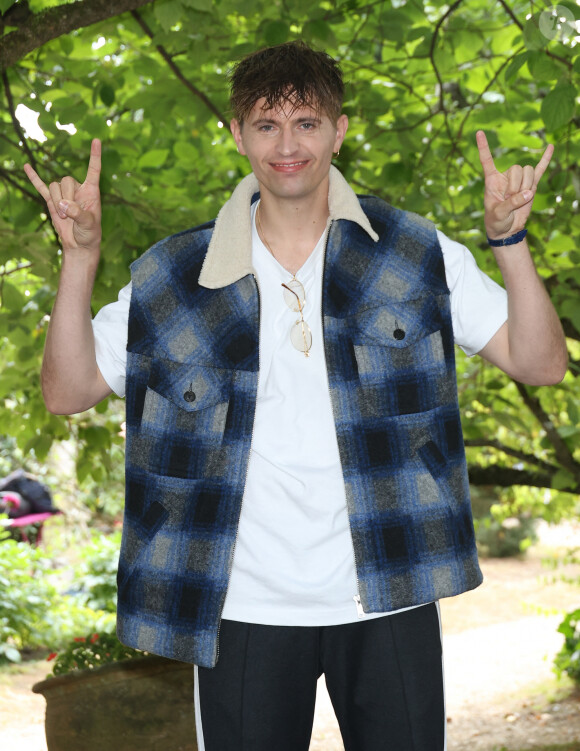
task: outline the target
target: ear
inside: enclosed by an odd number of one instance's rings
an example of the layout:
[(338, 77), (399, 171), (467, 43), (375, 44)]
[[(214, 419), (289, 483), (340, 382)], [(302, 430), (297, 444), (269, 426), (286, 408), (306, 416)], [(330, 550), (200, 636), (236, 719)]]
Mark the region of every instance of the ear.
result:
[(333, 151), (336, 152), (340, 151), (341, 146), (345, 137), (348, 127), (348, 118), (345, 114), (339, 115), (336, 125), (336, 137), (334, 145)]
[(237, 119), (232, 119), (230, 125), (230, 129), (236, 143), (238, 150), (240, 154), (244, 155), (246, 154), (245, 150), (243, 146), (242, 135), (242, 126)]

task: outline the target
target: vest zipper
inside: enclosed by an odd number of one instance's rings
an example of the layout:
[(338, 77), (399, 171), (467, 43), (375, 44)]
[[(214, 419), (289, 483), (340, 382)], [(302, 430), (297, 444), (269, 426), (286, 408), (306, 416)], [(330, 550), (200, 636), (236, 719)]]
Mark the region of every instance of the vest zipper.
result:
[[(360, 595), (357, 591), (357, 595), (352, 596), (356, 606), (358, 618), (360, 619), (365, 618), (366, 615), (362, 606)], [(357, 581), (357, 590), (358, 588), (358, 579)], [(356, 567), (356, 559), (355, 561), (355, 569)], [(354, 545), (353, 548), (354, 551)]]
[[(253, 443), (256, 405), (254, 411), (254, 418), (252, 422), (252, 428), (244, 481), (244, 491), (240, 507), (240, 512), (238, 517), (235, 536), (227, 571), (228, 577), (228, 585), (226, 589), (226, 593), (220, 609), (216, 641), (216, 665), (219, 658), (219, 643), (222, 617), (221, 618), (228, 590), (233, 566), (233, 562), (239, 534), (239, 523), (241, 516), (243, 502), (249, 469), (250, 456)], [(257, 398), (260, 374), (260, 330), (262, 313), (261, 308), (261, 298), (259, 284), (257, 277), (254, 273), (253, 275), (256, 285), (258, 300), (258, 382), (256, 386), (256, 403)]]
[[(345, 492), (345, 499), (347, 507), (347, 515), (348, 521), (355, 568), (356, 593), (353, 597), (357, 612), (358, 619), (363, 619), (366, 615), (361, 602), (360, 589), (360, 583), (358, 573), (358, 563), (352, 535), (352, 529), (348, 507), (348, 503), (346, 500), (346, 489)], [(322, 282), (321, 305), (322, 344), (324, 353), (325, 365), (327, 365), (325, 336), (324, 335), (324, 290), (327, 250), (330, 231), (333, 222), (331, 220), (328, 226), (325, 245), (323, 263)], [(326, 370), (327, 388), (332, 406), (332, 397), (328, 380), (328, 369), (326, 366)], [(342, 461), (341, 463), (341, 472), (342, 470)]]

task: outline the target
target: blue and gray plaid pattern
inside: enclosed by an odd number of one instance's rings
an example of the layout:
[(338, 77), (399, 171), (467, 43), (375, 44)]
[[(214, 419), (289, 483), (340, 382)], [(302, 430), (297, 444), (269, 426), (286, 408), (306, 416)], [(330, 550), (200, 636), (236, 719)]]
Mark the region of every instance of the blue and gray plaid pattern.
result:
[[(209, 667), (217, 661), (220, 616), (227, 589), (250, 451), (259, 365), (259, 297), (253, 276), (210, 290), (197, 283), (214, 224), (209, 224), (159, 242), (133, 265), (133, 289), (130, 312), (127, 372), (127, 498), (119, 575), (118, 633), (123, 642), (151, 652)], [(360, 200), (380, 240), (376, 244), (358, 224), (343, 219), (332, 223), (327, 246), (323, 296), (323, 320), (329, 383), (344, 477), (361, 598), (366, 611), (386, 611), (427, 602), (475, 587), (481, 580), (475, 549), (456, 390), (452, 328), (442, 255), (433, 226), (416, 216), (397, 211), (375, 198)]]
[(442, 254), (433, 225), (419, 217), (394, 210), (375, 198), (362, 199), (363, 207), (380, 239), (378, 243), (367, 242), (366, 235), (357, 225), (338, 222), (331, 231), (327, 248), (323, 298), (325, 344), (330, 390), (345, 484), (361, 600), (365, 611), (387, 611), (425, 603), (473, 588), (481, 582), (474, 540), (467, 475), (457, 397), (452, 322)]

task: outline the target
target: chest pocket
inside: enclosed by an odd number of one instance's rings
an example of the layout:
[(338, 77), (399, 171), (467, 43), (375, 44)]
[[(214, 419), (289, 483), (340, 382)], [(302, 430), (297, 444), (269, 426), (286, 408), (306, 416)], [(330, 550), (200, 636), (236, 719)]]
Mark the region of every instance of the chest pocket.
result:
[(368, 308), (354, 316), (351, 325), (352, 346), (364, 402), (374, 414), (391, 415), (424, 412), (438, 407), (443, 394), (442, 389), (449, 378), (445, 354), (442, 329), (443, 323), (437, 298), (433, 296), (390, 305)]
[(168, 430), (187, 433), (193, 430), (204, 431), (206, 439), (223, 434), (231, 392), (234, 371), (199, 364), (183, 363), (159, 359), (152, 362), (144, 403), (141, 424), (142, 428), (162, 432)]
[(427, 296), (422, 298), (388, 305), (379, 305), (365, 309), (352, 317), (350, 325), (354, 345), (382, 346), (399, 350), (403, 350), (413, 345), (422, 339), (441, 329), (442, 321), (439, 309), (439, 298), (432, 296)]

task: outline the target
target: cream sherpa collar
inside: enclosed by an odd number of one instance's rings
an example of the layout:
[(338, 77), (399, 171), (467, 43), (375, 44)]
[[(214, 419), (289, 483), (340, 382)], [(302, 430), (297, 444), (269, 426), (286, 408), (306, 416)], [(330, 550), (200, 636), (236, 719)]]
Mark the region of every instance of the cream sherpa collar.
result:
[[(199, 285), (213, 289), (226, 286), (253, 272), (251, 257), (252, 251), (251, 242), (252, 234), (250, 206), (252, 196), (259, 190), (259, 183), (252, 172), (242, 180), (219, 212), (199, 279)], [(344, 219), (356, 222), (377, 242), (378, 237), (360, 206), (358, 199), (338, 169), (331, 165), (329, 177), (329, 220)]]

